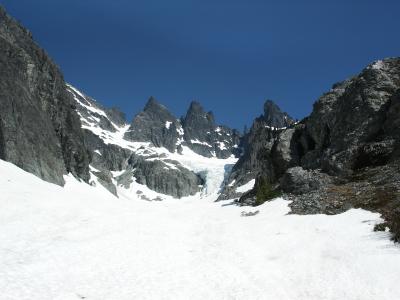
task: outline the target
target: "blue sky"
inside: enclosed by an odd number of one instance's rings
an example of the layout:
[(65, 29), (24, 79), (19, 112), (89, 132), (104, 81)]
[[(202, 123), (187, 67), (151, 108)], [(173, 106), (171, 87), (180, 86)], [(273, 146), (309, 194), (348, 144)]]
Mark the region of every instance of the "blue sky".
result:
[(311, 112), (313, 102), (334, 83), (357, 73), (370, 62), (381, 58), (400, 55), (400, 1), (396, 0), (277, 1), (259, 0), (181, 0), (155, 1), (115, 0), (111, 1), (93, 0), (0, 0), (11, 15), (20, 21), (32, 32), (35, 39), (51, 56), (61, 68), (67, 81), (107, 106), (118, 106), (126, 113), (129, 120), (142, 109), (149, 96), (153, 95), (178, 116), (185, 113), (191, 100), (199, 100), (207, 110), (212, 110), (218, 122), (240, 129), (262, 113), (262, 106), (265, 99), (272, 99), (292, 116), (300, 119)]

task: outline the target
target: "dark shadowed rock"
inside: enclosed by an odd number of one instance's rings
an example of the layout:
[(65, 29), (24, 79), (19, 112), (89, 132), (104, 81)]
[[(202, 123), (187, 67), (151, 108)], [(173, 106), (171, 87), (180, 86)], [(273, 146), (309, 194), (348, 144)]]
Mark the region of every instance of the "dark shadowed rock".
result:
[(152, 97), (148, 101), (143, 111), (135, 116), (129, 129), (125, 134), (124, 138), (131, 141), (147, 142), (151, 142), (155, 147), (166, 147), (169, 151), (174, 152), (182, 142), (181, 137), (183, 134), (180, 123), (167, 109), (167, 108), (159, 103)]
[[(137, 182), (144, 185), (157, 192), (179, 198), (195, 194), (201, 191), (201, 188), (204, 183), (201, 177), (193, 172), (183, 167), (177, 162), (171, 161), (153, 160), (150, 158), (144, 158), (136, 155), (132, 155), (128, 162), (131, 172)], [(125, 185), (131, 180), (125, 176), (122, 179)]]
[(226, 158), (232, 155), (238, 155), (239, 152), (240, 136), (239, 132), (228, 127), (224, 126), (217, 126), (212, 112), (206, 112), (200, 104), (199, 102), (192, 101), (183, 122), (185, 144), (198, 154), (208, 157), (215, 156), (219, 158)]
[[(394, 238), (400, 240), (400, 175), (400, 58), (391, 58), (373, 63), (363, 70), (359, 75), (334, 85), (330, 91), (321, 96), (315, 104), (311, 115), (298, 124), (291, 126), (287, 129), (266, 131), (265, 127), (276, 127), (265, 124), (268, 119), (272, 125), (273, 118), (263, 116), (257, 119), (245, 140), (245, 153), (234, 168), (228, 182), (235, 180), (240, 183), (252, 177), (265, 178), (272, 184), (279, 183), (282, 190), (287, 193), (292, 201), (291, 206), (293, 212), (302, 214), (315, 213), (333, 214), (342, 212), (352, 207), (360, 207), (382, 213), (394, 234)], [(240, 198), (241, 203), (252, 204), (253, 190)], [(266, 111), (275, 112), (276, 108), (270, 103), (266, 103)], [(275, 125), (282, 125), (277, 120)], [(221, 196), (229, 197), (229, 193)], [(232, 187), (224, 189), (229, 191)]]
[(63, 77), (57, 66), (51, 60), (44, 51), (35, 44), (30, 33), (5, 13), (4, 9), (0, 7), (0, 158), (12, 162), (23, 169), (36, 175), (47, 181), (62, 185), (64, 183), (63, 174), (70, 172), (85, 181), (89, 181), (89, 157), (85, 146), (79, 118), (75, 110), (75, 105), (71, 95), (67, 92)]
[(281, 128), (288, 127), (294, 124), (295, 120), (290, 117), (286, 112), (282, 112), (278, 105), (277, 105), (271, 100), (267, 100), (264, 105), (264, 113), (263, 118), (264, 120), (266, 125), (272, 127), (277, 128)]
[[(244, 137), (243, 142), (244, 152), (237, 163), (233, 168), (231, 173), (223, 188), (219, 200), (237, 198), (243, 195), (241, 193), (237, 193), (236, 188), (260, 176), (271, 182), (275, 182), (284, 172), (289, 166), (294, 166), (298, 158), (297, 150), (292, 141), (293, 136), (297, 135), (294, 121), (287, 113), (283, 113), (276, 104), (269, 100), (264, 104), (265, 114), (257, 118), (254, 122), (248, 134)], [(291, 127), (285, 130), (285, 127), (279, 126), (283, 124)]]

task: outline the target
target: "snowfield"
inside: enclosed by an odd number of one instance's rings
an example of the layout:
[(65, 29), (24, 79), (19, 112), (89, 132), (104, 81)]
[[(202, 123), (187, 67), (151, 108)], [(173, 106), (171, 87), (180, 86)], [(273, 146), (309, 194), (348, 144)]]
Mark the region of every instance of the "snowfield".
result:
[[(277, 199), (256, 208), (246, 208), (229, 205), (229, 201), (215, 202), (216, 192), (180, 200), (174, 199), (150, 202), (126, 197), (116, 198), (99, 185), (93, 187), (77, 181), (71, 176), (66, 177), (67, 184), (64, 188), (45, 182), (7, 162), (0, 161), (0, 299), (5, 300), (24, 300), (129, 299), (252, 299), (400, 299), (400, 248), (389, 240), (389, 233), (373, 231), (374, 225), (382, 221), (378, 215), (358, 209), (334, 216), (318, 215), (308, 216), (288, 215), (288, 201)], [(214, 163), (210, 174), (217, 174), (218, 180), (222, 182), (224, 165)], [(241, 211), (261, 211), (255, 217), (241, 217)], [(208, 186), (215, 189), (219, 186), (214, 183)]]

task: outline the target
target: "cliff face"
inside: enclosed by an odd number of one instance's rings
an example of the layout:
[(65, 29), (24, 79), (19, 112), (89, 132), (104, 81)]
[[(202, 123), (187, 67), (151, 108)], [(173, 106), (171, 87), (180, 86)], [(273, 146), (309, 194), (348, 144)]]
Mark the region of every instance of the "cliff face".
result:
[(75, 106), (71, 97), (67, 92), (63, 77), (58, 68), (51, 60), (44, 51), (35, 44), (30, 33), (14, 20), (0, 7), (0, 158), (12, 162), (23, 169), (36, 175), (47, 181), (62, 185), (64, 183), (63, 174), (70, 172), (85, 181), (89, 181), (89, 158), (85, 146), (79, 118), (75, 111)]
[[(334, 85), (330, 91), (321, 96), (315, 104), (311, 115), (298, 123), (292, 123), (286, 128), (274, 128), (266, 124), (263, 116), (256, 120), (245, 142), (245, 153), (234, 168), (230, 178), (225, 187), (221, 197), (228, 198), (232, 196), (240, 197), (239, 203), (253, 205), (268, 199), (257, 199), (262, 183), (267, 182), (273, 190), (286, 192), (293, 201), (291, 205), (293, 212), (302, 214), (315, 213), (325, 213), (332, 214), (342, 212), (351, 207), (361, 207), (382, 213), (393, 231), (400, 237), (400, 96), (400, 58), (390, 58), (370, 64), (357, 76)], [(253, 189), (236, 194), (231, 192), (237, 181), (243, 184), (251, 179), (256, 179)]]
[(221, 200), (226, 199), (230, 199), (242, 196), (245, 192), (240, 187), (261, 176), (267, 177), (269, 181), (275, 181), (289, 165), (294, 165), (293, 159), (294, 155), (291, 151), (292, 149), (289, 144), (295, 131), (294, 129), (295, 123), (294, 119), (284, 112), (271, 100), (267, 100), (264, 105), (264, 114), (255, 119), (248, 134), (243, 137), (242, 143), (244, 150), (243, 154), (233, 168), (226, 182), (222, 193), (219, 198)]
[(150, 98), (143, 111), (136, 115), (133, 120), (129, 129), (124, 136), (125, 140), (141, 142), (148, 142), (157, 147), (164, 147), (171, 152), (182, 152), (182, 146), (186, 146), (198, 154), (208, 157), (228, 158), (230, 156), (239, 154), (240, 133), (236, 130), (231, 129), (227, 126), (217, 125), (214, 119), (212, 112), (205, 112), (202, 106), (197, 102), (192, 102), (184, 118), (178, 119), (164, 106), (157, 102), (154, 98)]

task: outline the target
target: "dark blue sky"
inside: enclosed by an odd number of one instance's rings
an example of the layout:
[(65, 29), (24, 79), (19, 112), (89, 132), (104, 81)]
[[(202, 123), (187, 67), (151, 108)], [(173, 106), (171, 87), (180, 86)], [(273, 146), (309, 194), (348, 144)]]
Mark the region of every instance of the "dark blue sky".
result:
[(61, 68), (67, 81), (107, 106), (117, 106), (127, 113), (128, 119), (141, 110), (149, 96), (153, 95), (178, 116), (184, 114), (191, 100), (199, 100), (207, 110), (212, 110), (219, 122), (241, 129), (261, 113), (264, 100), (268, 98), (275, 100), (283, 109), (296, 118), (301, 118), (310, 113), (314, 101), (334, 83), (357, 73), (371, 61), (386, 57), (400, 55), (400, 0), (340, 0), (330, 1), (207, 0), (142, 0), (115, 0), (111, 1), (93, 0), (0, 0), (8, 12), (30, 29), (38, 43), (47, 51)]

